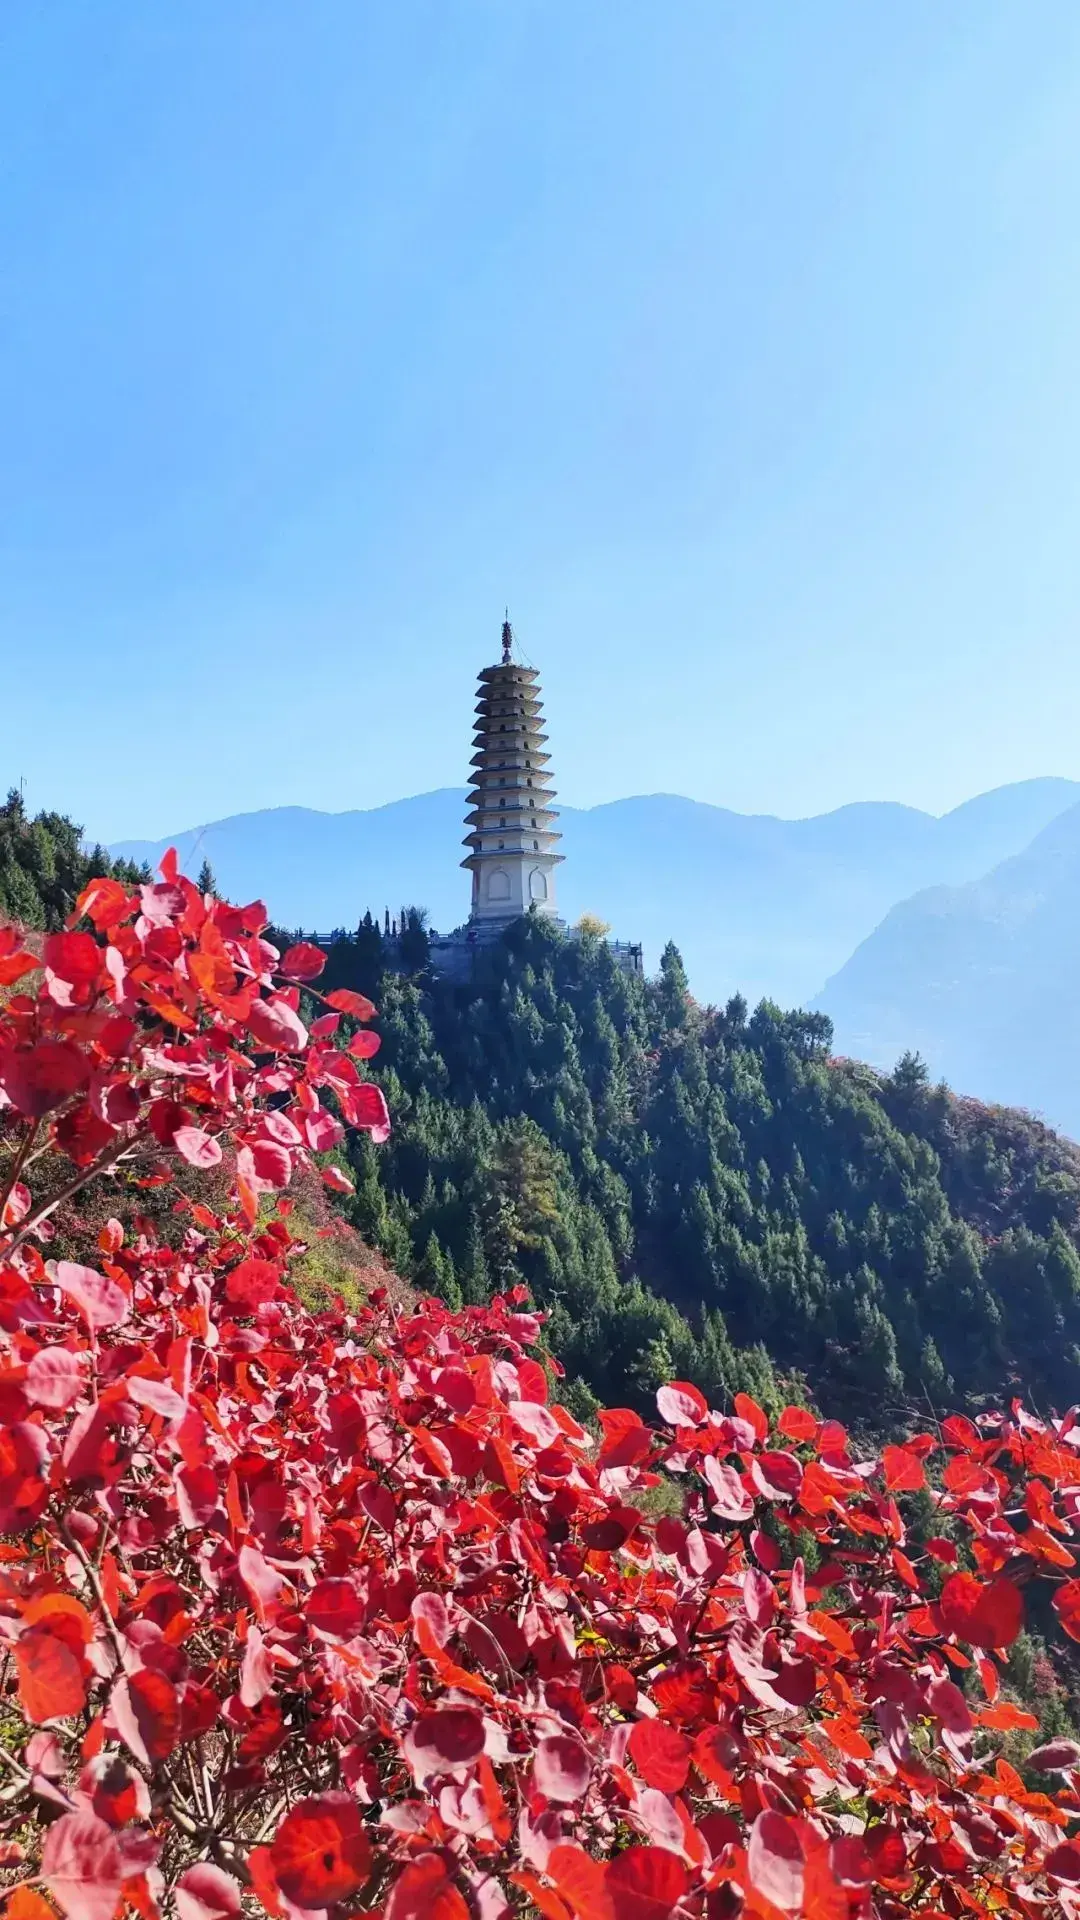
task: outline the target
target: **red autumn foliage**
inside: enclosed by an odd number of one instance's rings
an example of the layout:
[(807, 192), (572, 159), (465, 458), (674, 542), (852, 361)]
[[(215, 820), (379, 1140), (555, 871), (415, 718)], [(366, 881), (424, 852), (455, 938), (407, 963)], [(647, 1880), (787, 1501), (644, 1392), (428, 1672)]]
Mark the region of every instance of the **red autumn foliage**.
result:
[[(0, 944), (13, 992), (0, 1009), (0, 1081), (7, 1173), (0, 1199), (0, 1627), (7, 1761), (1, 1793), (8, 1920), (112, 1920), (124, 1906), (145, 1920), (235, 1920), (244, 1894), (276, 1920), (376, 1909), (388, 1920), (497, 1920), (533, 1908), (551, 1920), (699, 1920), (1080, 1914), (1080, 1748), (1056, 1739), (1031, 1757), (1058, 1790), (1034, 1793), (1000, 1752), (1000, 1734), (1034, 1722), (998, 1691), (1001, 1657), (1024, 1623), (1026, 1582), (1046, 1580), (1063, 1629), (1080, 1640), (1080, 1420), (1035, 1420), (1018, 1406), (858, 1457), (841, 1426), (793, 1406), (775, 1424), (745, 1395), (726, 1416), (684, 1382), (659, 1389), (657, 1427), (625, 1408), (604, 1411), (596, 1439), (549, 1397), (536, 1317), (516, 1295), (456, 1314), (432, 1300), (404, 1311), (376, 1289), (363, 1310), (306, 1311), (290, 1288), (289, 1176), (356, 1124), (386, 1132), (383, 1098), (355, 1066), (373, 1047), (337, 1045), (338, 1014), (369, 1020), (370, 1002), (340, 991), (308, 1031), (295, 984), (317, 978), (317, 949), (277, 954), (264, 938), (265, 913), (201, 898), (169, 860), (156, 887), (93, 882), (69, 932), (49, 939), (35, 992), (15, 941)], [(51, 1214), (90, 1180), (123, 1172), (155, 1188), (186, 1166), (214, 1169), (229, 1197), (215, 1209), (177, 1189), (171, 1226), (111, 1221), (85, 1262), (46, 1259)], [(938, 1510), (930, 1542), (910, 1539), (897, 1497), (917, 1492)], [(661, 1472), (685, 1489), (682, 1517), (652, 1515)], [(61, 1165), (64, 1179), (35, 1195), (38, 1173)]]

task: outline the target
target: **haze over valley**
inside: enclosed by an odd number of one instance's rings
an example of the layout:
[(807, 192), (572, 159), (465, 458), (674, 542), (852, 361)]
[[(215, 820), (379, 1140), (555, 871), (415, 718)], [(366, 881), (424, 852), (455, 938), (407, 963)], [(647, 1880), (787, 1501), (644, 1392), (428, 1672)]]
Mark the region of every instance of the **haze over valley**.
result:
[[(1080, 869), (1080, 783), (1050, 777), (998, 787), (939, 817), (902, 805), (867, 801), (799, 821), (744, 814), (669, 794), (635, 796), (590, 809), (561, 808), (560, 911), (569, 922), (590, 911), (610, 923), (617, 938), (643, 941), (648, 968), (669, 938), (679, 944), (697, 997), (720, 1004), (737, 991), (753, 1003), (766, 996), (785, 1006), (813, 1003), (835, 1019), (837, 1049), (888, 1067), (908, 1046), (922, 1049), (932, 1074), (987, 1100), (1012, 1100), (1080, 1133), (1080, 1039), (1068, 1022), (1045, 1039), (1080, 950), (1077, 874)], [(460, 870), (464, 789), (445, 788), (375, 808), (334, 814), (293, 806), (234, 815), (156, 841), (128, 839), (113, 847), (116, 854), (153, 863), (174, 843), (188, 872), (208, 858), (224, 891), (237, 900), (262, 895), (279, 923), (322, 933), (354, 926), (363, 913), (421, 904), (435, 927), (446, 932), (467, 916), (468, 882)]]

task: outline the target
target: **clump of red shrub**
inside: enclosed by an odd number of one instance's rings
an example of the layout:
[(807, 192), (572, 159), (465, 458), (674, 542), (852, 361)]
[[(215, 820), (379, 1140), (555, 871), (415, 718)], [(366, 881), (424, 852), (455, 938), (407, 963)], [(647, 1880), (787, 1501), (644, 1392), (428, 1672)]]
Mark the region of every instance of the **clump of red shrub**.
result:
[[(0, 1765), (0, 1816), (11, 1920), (110, 1920), (123, 1904), (148, 1919), (224, 1920), (251, 1897), (277, 1920), (377, 1908), (391, 1920), (491, 1920), (534, 1907), (549, 1920), (710, 1920), (1080, 1912), (1079, 1749), (1059, 1740), (1032, 1757), (1058, 1793), (1033, 1792), (998, 1750), (1002, 1734), (1036, 1725), (1000, 1692), (1000, 1658), (1023, 1626), (1026, 1581), (1048, 1580), (1062, 1626), (1080, 1639), (1080, 1424), (1006, 1413), (854, 1458), (843, 1428), (793, 1406), (774, 1429), (751, 1401), (722, 1416), (684, 1383), (661, 1388), (655, 1429), (625, 1409), (602, 1412), (596, 1439), (549, 1397), (535, 1318), (515, 1296), (455, 1315), (433, 1300), (405, 1313), (376, 1291), (362, 1312), (308, 1313), (289, 1289), (288, 1178), (354, 1124), (385, 1132), (382, 1097), (356, 1066), (377, 1044), (365, 1026), (342, 1048), (337, 1021), (375, 1010), (343, 993), (305, 1030), (298, 987), (317, 978), (322, 956), (303, 945), (281, 956), (262, 937), (265, 913), (203, 898), (168, 862), (158, 886), (91, 885), (78, 904), (84, 927), (47, 939), (41, 961), (0, 935), (0, 1061), (7, 1159), (0, 1238)], [(47, 1260), (50, 1199), (35, 1198), (35, 1172), (60, 1156), (66, 1197), (99, 1176), (168, 1182), (178, 1160), (228, 1172), (232, 1198), (220, 1213), (177, 1192), (175, 1232), (111, 1221), (87, 1263)], [(921, 1545), (907, 1539), (901, 1505), (929, 1485), (939, 1531)], [(681, 1517), (654, 1517), (660, 1472), (686, 1490)]]

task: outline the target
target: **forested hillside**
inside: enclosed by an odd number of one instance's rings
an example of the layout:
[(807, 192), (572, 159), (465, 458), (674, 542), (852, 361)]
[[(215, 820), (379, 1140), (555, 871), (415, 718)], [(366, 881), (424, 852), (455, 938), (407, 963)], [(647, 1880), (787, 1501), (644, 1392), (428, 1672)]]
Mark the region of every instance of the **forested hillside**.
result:
[(354, 1221), (400, 1268), (451, 1301), (477, 1302), (520, 1277), (550, 1314), (550, 1337), (567, 1370), (601, 1397), (646, 1396), (672, 1372), (721, 1397), (742, 1386), (768, 1398), (774, 1373), (804, 1375), (809, 1391), (832, 1410), (871, 1424), (981, 1400), (1013, 1382), (1045, 1406), (1080, 1399), (1080, 1152), (1023, 1115), (962, 1100), (929, 1086), (917, 1061), (907, 1058), (890, 1078), (833, 1058), (827, 1018), (734, 1000), (720, 1012), (693, 1003), (678, 954), (669, 947), (655, 984), (624, 977), (599, 939), (567, 940), (542, 923), (521, 923), (507, 935), (484, 988), (456, 989), (425, 974), (423, 931), (410, 928), (412, 976), (383, 975), (377, 929), (333, 949), (326, 981), (359, 986), (378, 1000), (384, 1045), (377, 1061), (395, 1124), (387, 1146), (356, 1145)]
[(13, 920), (33, 929), (59, 929), (91, 876), (111, 874), (133, 883), (149, 875), (149, 870), (126, 859), (113, 860), (100, 845), (87, 851), (82, 842), (82, 829), (63, 814), (43, 810), (32, 818), (26, 813), (20, 789), (12, 788), (0, 809), (0, 920)]

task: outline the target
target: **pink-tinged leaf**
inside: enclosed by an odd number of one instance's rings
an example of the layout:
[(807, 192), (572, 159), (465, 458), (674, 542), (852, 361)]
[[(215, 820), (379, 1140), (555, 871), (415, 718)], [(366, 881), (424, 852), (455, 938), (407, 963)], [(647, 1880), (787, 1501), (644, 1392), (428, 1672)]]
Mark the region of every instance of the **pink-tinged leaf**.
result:
[(569, 1735), (556, 1735), (539, 1741), (534, 1757), (534, 1784), (547, 1799), (564, 1804), (571, 1804), (581, 1799), (587, 1791), (592, 1771), (591, 1759), (581, 1740)]
[(58, 1261), (52, 1267), (52, 1275), (61, 1291), (77, 1307), (93, 1332), (125, 1323), (131, 1315), (131, 1302), (127, 1292), (119, 1282), (92, 1269), (70, 1261)]
[(274, 1569), (258, 1549), (248, 1544), (241, 1548), (238, 1558), (238, 1572), (254, 1603), (259, 1619), (264, 1622), (276, 1611), (281, 1595), (287, 1584), (284, 1577)]
[(112, 1920), (120, 1895), (124, 1866), (116, 1833), (92, 1812), (78, 1812), (65, 1815), (47, 1828), (42, 1847), (41, 1870), (46, 1887), (69, 1920)]
[(606, 1889), (611, 1900), (616, 1920), (665, 1920), (689, 1890), (690, 1881), (686, 1866), (676, 1854), (660, 1846), (631, 1846), (611, 1861), (606, 1872)]
[(468, 1708), (449, 1707), (422, 1712), (413, 1723), (405, 1737), (404, 1750), (418, 1785), (433, 1775), (473, 1765), (483, 1752), (485, 1741), (483, 1724), (479, 1714)]
[(805, 1876), (805, 1856), (800, 1833), (795, 1823), (782, 1814), (767, 1810), (758, 1815), (751, 1831), (748, 1853), (749, 1874), (752, 1887), (784, 1912), (796, 1913), (802, 1908)]
[(237, 1154), (237, 1174), (256, 1194), (283, 1190), (290, 1182), (293, 1164), (290, 1152), (283, 1144), (269, 1140), (261, 1140), (242, 1145)]
[(709, 1490), (713, 1510), (722, 1518), (733, 1524), (738, 1524), (752, 1517), (754, 1510), (754, 1501), (737, 1470), (729, 1464), (722, 1463), (710, 1455), (705, 1458), (702, 1468)]
[(306, 982), (316, 978), (324, 971), (328, 958), (320, 948), (310, 943), (301, 942), (289, 947), (281, 958), (280, 969), (282, 974), (293, 980)]
[(436, 1657), (449, 1642), (453, 1629), (446, 1601), (440, 1592), (430, 1591), (418, 1594), (413, 1600), (410, 1611), (418, 1643), (423, 1653), (428, 1657)]
[(244, 1706), (254, 1709), (272, 1689), (274, 1674), (273, 1665), (260, 1629), (252, 1624), (249, 1628), (245, 1643), (241, 1672), (240, 1697)]
[(248, 1013), (247, 1026), (259, 1047), (270, 1051), (301, 1052), (307, 1044), (308, 1032), (299, 1016), (286, 999), (279, 997), (254, 1000)]
[(1064, 1738), (1058, 1738), (1034, 1749), (1026, 1756), (1025, 1765), (1044, 1773), (1069, 1771), (1080, 1767), (1080, 1746), (1074, 1741)]
[(78, 1398), (83, 1382), (83, 1357), (66, 1348), (58, 1346), (39, 1350), (29, 1362), (23, 1386), (28, 1399), (34, 1404), (55, 1411), (64, 1411)]
[(135, 1672), (121, 1677), (114, 1687), (110, 1702), (111, 1714), (121, 1737), (134, 1755), (145, 1764), (152, 1765), (170, 1755), (178, 1741), (180, 1729), (180, 1704), (177, 1690), (164, 1674), (148, 1668), (139, 1668)]
[(181, 1421), (186, 1417), (189, 1410), (188, 1404), (168, 1382), (155, 1380), (137, 1375), (129, 1375), (126, 1382), (126, 1389), (131, 1400), (151, 1412), (172, 1422)]
[(355, 1190), (354, 1182), (336, 1165), (332, 1164), (321, 1169), (321, 1177), (325, 1186), (332, 1191), (344, 1194), (353, 1194)]
[(685, 1382), (673, 1382), (660, 1387), (656, 1394), (657, 1407), (661, 1418), (670, 1426), (698, 1426), (707, 1415), (708, 1407), (706, 1400), (697, 1388)]
[(196, 1126), (182, 1126), (177, 1128), (172, 1137), (173, 1147), (187, 1163), (198, 1168), (211, 1168), (222, 1161), (222, 1149), (218, 1140)]
[(748, 1566), (744, 1574), (743, 1585), (744, 1606), (750, 1619), (757, 1628), (766, 1628), (771, 1624), (777, 1609), (777, 1596), (771, 1581), (762, 1570), (753, 1566)]
[(187, 1869), (176, 1883), (174, 1897), (179, 1920), (232, 1920), (241, 1913), (241, 1893), (237, 1882), (221, 1869), (209, 1862), (201, 1861)]
[(269, 1852), (277, 1883), (287, 1900), (302, 1908), (324, 1909), (354, 1894), (368, 1877), (371, 1863), (371, 1846), (358, 1801), (346, 1792), (330, 1792), (299, 1801), (281, 1822)]

